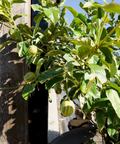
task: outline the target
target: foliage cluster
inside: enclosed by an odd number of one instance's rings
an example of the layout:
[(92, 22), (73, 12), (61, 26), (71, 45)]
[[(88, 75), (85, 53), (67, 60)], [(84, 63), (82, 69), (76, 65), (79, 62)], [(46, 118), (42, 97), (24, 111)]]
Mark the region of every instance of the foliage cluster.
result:
[[(11, 43), (15, 43), (17, 48), (19, 57), (26, 57), (26, 63), (28, 66), (32, 63), (36, 65), (36, 69), (35, 73), (36, 77), (31, 83), (26, 83), (22, 93), (23, 98), (27, 100), (29, 96), (35, 89), (39, 83), (45, 83), (45, 87), (49, 90), (53, 87), (58, 95), (63, 91), (67, 92), (63, 99), (69, 99), (73, 101), (77, 98), (79, 100), (81, 109), (85, 114), (93, 112), (96, 114), (96, 119), (94, 123), (98, 128), (107, 143), (112, 143), (118, 140), (119, 135), (120, 123), (120, 86), (119, 67), (119, 58), (118, 54), (120, 46), (120, 5), (116, 3), (112, 0), (111, 3), (107, 3), (107, 1), (103, 0), (105, 4), (102, 5), (93, 1), (85, 0), (78, 5), (85, 11), (85, 14), (79, 13), (76, 10), (69, 6), (63, 6), (65, 0), (61, 0), (59, 4), (54, 3), (48, 0), (37, 0), (42, 4), (33, 4), (32, 7), (33, 10), (38, 12), (34, 19), (36, 25), (31, 27), (26, 24), (20, 24), (16, 25), (16, 20), (21, 17), (26, 15), (18, 15), (12, 16), (11, 8), (12, 8), (14, 3), (24, 3), (24, 0), (1, 0), (0, 5), (0, 23), (10, 28), (10, 35), (9, 40), (2, 44), (0, 48), (1, 51), (7, 45)], [(69, 26), (65, 17), (66, 10), (68, 10), (73, 14), (74, 18), (71, 24)], [(48, 28), (44, 31), (38, 26), (43, 18), (49, 24)], [(37, 52), (34, 54), (29, 53), (29, 47), (32, 45), (37, 46)], [(44, 67), (44, 72), (41, 71), (41, 67)]]

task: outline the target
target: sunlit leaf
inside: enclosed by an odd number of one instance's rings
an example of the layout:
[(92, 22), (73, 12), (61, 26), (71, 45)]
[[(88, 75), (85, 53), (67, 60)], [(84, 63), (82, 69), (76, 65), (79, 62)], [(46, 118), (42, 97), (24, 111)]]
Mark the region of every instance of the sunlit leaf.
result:
[(112, 89), (110, 89), (106, 91), (107, 98), (108, 98), (112, 105), (118, 117), (120, 118), (120, 99), (119, 95), (116, 90)]
[(23, 42), (19, 42), (17, 45), (17, 50), (19, 57), (24, 57), (28, 54), (29, 42), (30, 41), (25, 41)]
[[(88, 93), (93, 96), (94, 98), (99, 98), (100, 97), (99, 91), (96, 89), (97, 88), (96, 83), (93, 83), (93, 81), (95, 79), (91, 80), (91, 83), (92, 84), (91, 87), (89, 88)], [(93, 84), (92, 83), (93, 83)], [(88, 85), (88, 84), (87, 85)], [(87, 87), (86, 88), (87, 88)]]
[(31, 6), (34, 11), (39, 11), (43, 12), (43, 9), (41, 5), (36, 4), (32, 4)]
[(38, 82), (43, 83), (47, 80), (58, 75), (63, 73), (64, 72), (63, 68), (59, 67), (56, 67), (52, 68), (43, 72), (43, 73), (38, 76), (37, 81)]
[(78, 13), (75, 9), (69, 6), (63, 6), (66, 8), (72, 13), (74, 17), (77, 17)]
[(85, 24), (87, 27), (86, 17), (81, 13), (77, 15), (77, 18), (81, 20), (81, 22)]
[(7, 41), (3, 43), (0, 47), (0, 51), (6, 46), (11, 43), (16, 43), (16, 41)]
[(83, 7), (84, 8), (86, 8), (91, 6), (96, 2), (93, 1), (89, 1), (91, 2), (86, 2)]
[(47, 54), (46, 52), (46, 56), (52, 56), (55, 55), (53, 56), (61, 54), (65, 54), (65, 52), (61, 50), (53, 50), (49, 51)]
[(28, 16), (26, 14), (20, 15), (16, 14), (18, 15), (16, 15), (13, 17), (14, 21), (19, 18), (24, 16)]
[(103, 7), (105, 11), (112, 13), (119, 13), (120, 15), (120, 5), (116, 3), (111, 3), (107, 4), (104, 6)]
[(80, 65), (77, 60), (75, 60), (70, 54), (66, 54), (62, 57), (68, 62), (70, 62), (74, 65), (79, 66)]
[(22, 95), (25, 100), (27, 100), (29, 96), (33, 91), (34, 93), (35, 88), (35, 84), (33, 83), (34, 84), (29, 84), (25, 86), (22, 92)]
[(46, 60), (46, 58), (40, 58), (38, 62), (37, 61), (37, 65), (35, 73), (38, 77), (40, 70), (40, 69), (43, 64)]
[(10, 0), (10, 2), (11, 4), (16, 3), (25, 3), (25, 0)]
[(52, 7), (46, 8), (44, 6), (43, 10), (46, 16), (55, 24), (57, 23), (60, 17), (60, 9), (56, 7)]
[(88, 64), (88, 65), (96, 76), (102, 84), (106, 82), (107, 81), (106, 74), (104, 68), (99, 66), (100, 65), (94, 64)]
[(63, 6), (66, 0), (61, 0), (58, 5), (59, 7)]

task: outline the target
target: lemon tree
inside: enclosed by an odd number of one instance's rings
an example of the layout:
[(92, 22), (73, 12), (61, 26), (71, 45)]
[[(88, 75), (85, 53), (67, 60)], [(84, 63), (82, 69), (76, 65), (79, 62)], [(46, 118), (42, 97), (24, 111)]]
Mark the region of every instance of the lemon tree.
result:
[[(38, 0), (42, 5), (36, 4), (31, 5), (33, 11), (38, 11), (38, 13), (34, 19), (36, 26), (30, 27), (26, 24), (20, 24), (16, 25), (16, 20), (21, 17), (26, 15), (18, 15), (12, 16), (11, 11), (12, 5), (15, 3), (24, 3), (24, 0), (2, 0), (0, 4), (0, 23), (10, 28), (10, 35), (8, 40), (0, 46), (0, 52), (5, 48), (5, 46), (11, 43), (15, 43), (19, 57), (26, 57), (26, 65), (30, 65), (32, 63), (36, 65), (36, 69), (35, 73), (28, 78), (29, 79), (33, 76), (32, 80), (27, 80), (22, 93), (23, 98), (27, 100), (29, 96), (35, 89), (35, 88), (39, 83), (44, 84), (47, 90), (54, 88), (57, 94), (59, 94), (63, 91), (66, 93), (63, 99), (67, 101), (73, 101), (76, 99), (78, 99), (80, 103), (80, 108), (85, 114), (93, 112), (96, 114), (96, 120), (94, 121), (91, 119), (98, 128), (103, 137), (107, 144), (117, 142), (119, 137), (120, 119), (120, 86), (120, 77), (118, 67), (119, 69), (120, 59), (119, 55), (120, 47), (120, 5), (114, 2), (113, 0), (109, 3), (105, 0), (104, 0), (104, 5), (97, 3), (93, 0), (92, 1), (88, 0), (80, 1), (79, 5), (81, 9), (85, 10), (85, 14), (79, 13), (73, 8), (69, 6), (63, 6), (65, 0), (61, 0), (59, 4), (46, 0)], [(68, 10), (72, 13), (74, 17), (70, 25), (67, 22), (65, 18), (66, 10)], [(45, 20), (49, 24), (48, 28), (44, 32), (39, 26), (41, 20)], [(41, 67), (44, 66), (45, 70), (41, 72)]]

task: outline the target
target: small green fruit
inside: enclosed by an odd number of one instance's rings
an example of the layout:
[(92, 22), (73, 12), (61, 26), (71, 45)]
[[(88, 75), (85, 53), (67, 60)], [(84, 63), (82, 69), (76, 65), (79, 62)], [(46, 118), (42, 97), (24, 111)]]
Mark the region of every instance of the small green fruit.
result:
[(29, 50), (28, 48), (28, 53), (32, 55), (35, 55), (37, 52), (37, 48), (38, 50), (37, 46), (33, 45), (30, 45)]
[(26, 75), (24, 77), (24, 81), (27, 83), (31, 83), (35, 81), (37, 77), (36, 77), (35, 73), (31, 72), (30, 72), (26, 73)]
[(74, 105), (73, 101), (69, 100), (63, 100), (60, 106), (60, 108), (61, 114), (65, 117), (70, 116), (74, 113), (75, 109), (75, 105)]

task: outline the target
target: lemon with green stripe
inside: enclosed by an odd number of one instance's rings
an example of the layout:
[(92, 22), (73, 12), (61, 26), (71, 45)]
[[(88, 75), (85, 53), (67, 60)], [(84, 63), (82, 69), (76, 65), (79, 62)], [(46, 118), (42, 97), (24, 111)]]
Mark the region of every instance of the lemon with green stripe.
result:
[(60, 106), (60, 108), (61, 114), (65, 117), (70, 116), (74, 113), (75, 109), (75, 105), (74, 105), (73, 101), (69, 100), (66, 100), (62, 101), (62, 102)]
[(31, 83), (35, 81), (36, 79), (37, 78), (35, 73), (33, 72), (29, 72), (25, 74), (27, 75), (24, 76), (24, 81), (27, 83)]

